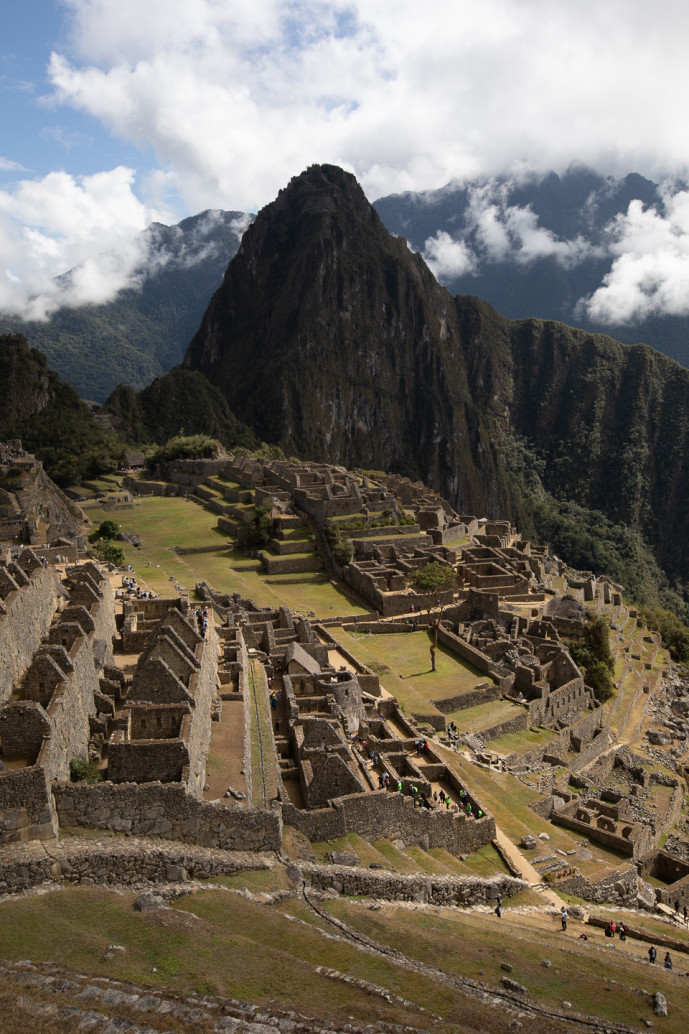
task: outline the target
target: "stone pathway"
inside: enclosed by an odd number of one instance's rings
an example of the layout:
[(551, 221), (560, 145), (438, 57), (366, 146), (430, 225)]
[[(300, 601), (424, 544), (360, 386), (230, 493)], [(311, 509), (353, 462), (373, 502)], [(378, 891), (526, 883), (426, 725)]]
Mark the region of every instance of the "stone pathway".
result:
[(563, 901), (554, 891), (543, 886), (542, 877), (521, 852), (508, 838), (500, 828), (496, 826), (496, 833), (495, 837), (500, 849), (508, 859), (521, 878), (528, 882), (531, 889), (542, 895), (545, 900), (558, 908), (562, 907)]

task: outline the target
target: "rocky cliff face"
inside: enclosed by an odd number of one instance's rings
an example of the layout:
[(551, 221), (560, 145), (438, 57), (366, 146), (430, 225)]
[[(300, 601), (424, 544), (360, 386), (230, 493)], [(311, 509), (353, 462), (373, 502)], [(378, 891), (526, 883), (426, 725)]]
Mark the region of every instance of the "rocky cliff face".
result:
[(292, 182), (250, 227), (188, 350), (183, 366), (203, 372), (226, 396), (233, 411), (264, 440), (278, 444), (286, 451), (346, 465), (402, 472), (438, 484), (461, 508), (503, 509), (506, 500), (483, 418), (473, 407), (456, 306), (448, 292), (439, 286), (420, 257), (410, 253), (403, 238), (393, 238), (385, 229), (353, 177), (336, 167), (313, 167)]
[(689, 580), (684, 525), (688, 500), (689, 424), (689, 372), (645, 346), (628, 346), (554, 322), (506, 320), (478, 298), (453, 296), (439, 286), (419, 255), (386, 231), (352, 176), (332, 166), (318, 166), (295, 178), (249, 229), (186, 354), (184, 366), (202, 372), (222, 390), (234, 412), (264, 440), (280, 445), (285, 451), (354, 467), (384, 468), (427, 481), (466, 513), (511, 514), (521, 505), (501, 463), (506, 440), (518, 437), (541, 468), (543, 484), (558, 498), (575, 500), (641, 530), (672, 577)]

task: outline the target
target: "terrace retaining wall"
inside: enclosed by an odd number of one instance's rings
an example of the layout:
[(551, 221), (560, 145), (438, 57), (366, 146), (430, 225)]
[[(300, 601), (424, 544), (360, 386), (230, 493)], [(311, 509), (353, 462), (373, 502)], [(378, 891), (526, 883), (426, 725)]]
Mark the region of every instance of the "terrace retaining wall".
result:
[(278, 811), (246, 811), (212, 802), (201, 801), (187, 794), (182, 786), (174, 784), (121, 784), (103, 783), (90, 786), (83, 784), (55, 784), (52, 789), (61, 826), (79, 826), (160, 837), (164, 839), (232, 850), (275, 851), (281, 848), (281, 817)]

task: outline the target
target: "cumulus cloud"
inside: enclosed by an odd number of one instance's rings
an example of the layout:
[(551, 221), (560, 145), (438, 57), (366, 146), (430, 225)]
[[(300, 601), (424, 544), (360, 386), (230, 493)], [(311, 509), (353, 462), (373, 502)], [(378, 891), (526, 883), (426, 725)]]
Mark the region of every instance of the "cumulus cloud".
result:
[[(49, 130), (71, 160), (84, 142), (71, 119), (81, 115), (97, 121), (116, 140), (140, 148), (141, 166), (125, 185), (112, 169), (99, 174), (116, 199), (109, 204), (94, 177), (54, 173), (36, 181), (23, 180), (0, 196), (0, 307), (21, 307), (21, 297), (50, 297), (49, 278), (66, 267), (97, 260), (95, 247), (115, 255), (126, 234), (137, 234), (149, 220), (176, 221), (171, 212), (226, 208), (254, 211), (272, 199), (289, 178), (313, 162), (334, 162), (355, 173), (371, 199), (391, 192), (437, 188), (453, 179), (467, 182), (521, 169), (566, 168), (573, 159), (616, 173), (636, 170), (652, 176), (689, 170), (683, 107), (689, 81), (684, 42), (689, 32), (689, 9), (671, 0), (657, 0), (649, 18), (647, 0), (574, 0), (558, 5), (546, 0), (354, 0), (68, 0), (60, 0), (69, 20), (47, 68), (51, 92), (44, 104), (70, 114)], [(510, 258), (525, 264), (547, 254), (568, 266), (580, 261), (588, 247), (584, 241), (563, 242), (543, 228), (530, 210), (513, 206), (489, 192), (475, 198), (475, 218), (468, 235), (442, 233), (426, 242), (426, 255), (439, 273), (477, 269), (477, 263)], [(671, 282), (669, 250), (657, 289), (634, 267), (625, 271), (622, 252), (605, 296), (610, 309), (616, 284), (646, 284), (636, 292), (659, 301)], [(83, 278), (98, 296), (109, 280), (114, 290), (130, 276), (127, 247), (119, 270)], [(663, 82), (662, 104), (648, 83)], [(119, 214), (104, 225), (100, 207)], [(604, 307), (604, 295), (590, 299), (592, 307)], [(0, 170), (22, 172), (13, 164), (0, 164)]]
[(610, 251), (614, 258), (610, 272), (605, 277), (602, 285), (588, 298), (580, 300), (579, 311), (595, 322), (625, 324), (657, 315), (689, 316), (689, 191), (666, 186), (664, 190), (664, 213), (654, 208), (645, 209), (639, 200), (632, 201), (626, 213), (617, 217), (608, 228)]
[(446, 231), (438, 231), (436, 235), (427, 239), (424, 248), (424, 259), (439, 280), (449, 280), (473, 272), (476, 264), (476, 260), (470, 249), (463, 240), (455, 240)]
[[(574, 158), (619, 169), (626, 165), (648, 172), (660, 155), (665, 165), (687, 165), (682, 106), (688, 75), (683, 48), (689, 25), (689, 11), (668, 0), (659, 0), (649, 20), (646, 0), (609, 0), (593, 9), (588, 0), (575, 0), (555, 8), (544, 0), (429, 0), (423, 6), (412, 0), (201, 0), (66, 0), (72, 19), (72, 50), (53, 54), (49, 70), (57, 101), (96, 117), (122, 138), (153, 149), (161, 166), (172, 169), (178, 190), (192, 210), (211, 204), (252, 210), (271, 199), (289, 177), (314, 161), (334, 161), (357, 173), (370, 197), (399, 190), (438, 187), (453, 177), (469, 178), (502, 171), (525, 159), (540, 167), (564, 168)], [(647, 85), (662, 70), (664, 104)]]
[[(82, 177), (56, 172), (37, 180), (22, 179), (10, 189), (0, 191), (0, 310), (27, 319), (45, 319), (59, 306), (104, 302), (131, 282), (142, 259), (142, 246), (138, 236), (153, 219), (169, 218), (168, 213), (150, 210), (134, 195), (134, 172), (122, 166), (110, 171)], [(66, 270), (72, 270), (69, 276), (56, 280)]]

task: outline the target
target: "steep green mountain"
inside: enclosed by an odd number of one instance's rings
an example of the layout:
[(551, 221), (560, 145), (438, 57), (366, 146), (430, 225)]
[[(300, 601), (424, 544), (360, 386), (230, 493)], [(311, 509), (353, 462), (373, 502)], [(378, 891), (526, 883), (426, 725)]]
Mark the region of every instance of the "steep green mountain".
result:
[(4, 439), (17, 437), (22, 439), (24, 448), (42, 460), (48, 474), (62, 487), (116, 468), (116, 456), (122, 445), (95, 421), (92, 412), (70, 385), (64, 383), (54, 371), (48, 368), (45, 356), (38, 350), (30, 347), (22, 335), (0, 335), (0, 436)]
[[(424, 479), (465, 512), (518, 515), (534, 528), (538, 513), (544, 522), (569, 501), (588, 514), (596, 510), (613, 526), (621, 525), (650, 544), (664, 573), (681, 588), (689, 579), (685, 516), (689, 499), (689, 371), (645, 346), (627, 347), (611, 339), (543, 320), (509, 321), (477, 297), (453, 297), (436, 282), (420, 256), (387, 232), (353, 177), (332, 166), (314, 166), (295, 179), (261, 212), (247, 233), (185, 356), (184, 367), (204, 373), (225, 395), (233, 411), (261, 437), (286, 451), (353, 467), (384, 468)], [(515, 442), (528, 476), (515, 464)]]
[(129, 385), (119, 385), (104, 405), (103, 410), (113, 427), (131, 441), (142, 443), (162, 443), (179, 434), (193, 435), (204, 434), (217, 439), (229, 448), (256, 449), (260, 444), (249, 427), (242, 423), (234, 416), (221, 392), (201, 374), (175, 368), (137, 393)]
[[(133, 274), (134, 285), (121, 291), (111, 303), (59, 308), (47, 322), (23, 322), (0, 314), (0, 332), (20, 332), (46, 355), (51, 366), (87, 400), (103, 401), (121, 381), (139, 389), (179, 362), (193, 333), (197, 328), (212, 292), (221, 281), (228, 262), (234, 255), (249, 217), (239, 212), (207, 211), (173, 226), (154, 224), (140, 237), (141, 259)], [(71, 275), (60, 277), (61, 286), (68, 292)]]
[(574, 165), (561, 177), (553, 172), (524, 179), (498, 178), (426, 192), (411, 192), (379, 198), (374, 207), (389, 230), (408, 239), (413, 248), (434, 256), (434, 240), (445, 234), (445, 244), (462, 242), (462, 252), (435, 252), (438, 279), (453, 293), (477, 295), (489, 301), (499, 312), (513, 319), (533, 317), (561, 321), (595, 332), (603, 332), (627, 344), (645, 342), (689, 367), (689, 319), (683, 315), (657, 314), (604, 324), (589, 317), (578, 302), (596, 292), (612, 269), (620, 223), (633, 201), (665, 218), (666, 200), (658, 185), (635, 173), (618, 180), (603, 176), (586, 167)]
[(30, 346), (22, 335), (0, 335), (0, 439), (21, 438), (25, 449), (42, 461), (48, 474), (59, 486), (66, 487), (114, 470), (123, 453), (132, 445), (161, 444), (181, 432), (188, 435), (206, 434), (219, 439), (226, 447), (256, 449), (259, 444), (250, 429), (237, 420), (219, 391), (201, 375), (177, 369), (158, 379), (137, 394), (131, 387), (120, 385), (102, 409), (92, 409), (81, 400), (74, 389), (49, 368), (44, 355)]

